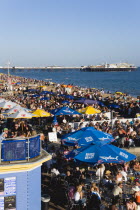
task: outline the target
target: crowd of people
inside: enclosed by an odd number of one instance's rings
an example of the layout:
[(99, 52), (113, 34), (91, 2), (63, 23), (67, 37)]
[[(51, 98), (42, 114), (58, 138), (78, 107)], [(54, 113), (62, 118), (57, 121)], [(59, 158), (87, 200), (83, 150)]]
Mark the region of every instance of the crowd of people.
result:
[[(1, 108), (0, 112), (1, 122), (1, 141), (6, 138), (29, 137), (36, 135), (37, 133), (41, 133), (42, 147), (54, 157), (43, 165), (43, 170), (50, 174), (52, 179), (51, 183), (53, 187), (53, 181), (57, 187), (63, 183), (65, 185), (66, 199), (81, 208), (96, 209), (101, 209), (103, 198), (107, 201), (107, 195), (109, 192), (110, 198), (110, 206), (107, 207), (115, 210), (119, 208), (121, 195), (123, 195), (127, 184), (131, 187), (132, 192), (126, 193), (130, 195), (129, 199), (125, 199), (125, 206), (127, 210), (135, 210), (140, 203), (140, 182), (139, 184), (140, 168), (139, 161), (133, 161), (122, 165), (112, 164), (101, 165), (90, 168), (86, 166), (77, 165), (75, 162), (66, 160), (64, 157), (65, 150), (72, 149), (60, 144), (58, 148), (56, 148), (49, 143), (48, 134), (50, 132), (56, 132), (59, 140), (65, 134), (78, 130), (86, 126), (92, 126), (96, 129), (113, 135), (115, 141), (112, 143), (119, 147), (131, 147), (140, 146), (140, 122), (138, 118), (133, 120), (140, 111), (139, 98), (134, 98), (126, 94), (117, 95), (117, 94), (106, 93), (102, 90), (87, 88), (82, 88), (77, 86), (69, 85), (69, 88), (65, 85), (53, 83), (15, 76), (10, 76), (12, 87), (10, 92), (7, 83), (8, 76), (4, 74), (0, 74), (0, 80), (3, 82), (0, 88), (1, 98), (15, 102), (23, 107), (34, 111), (37, 109), (42, 109), (48, 112), (56, 108), (66, 106), (75, 110), (78, 110), (88, 106), (88, 104), (80, 103), (76, 103), (75, 100), (82, 98), (95, 101), (91, 106), (101, 111), (101, 113), (96, 115), (62, 115), (57, 117), (57, 123), (53, 123), (53, 116), (42, 118), (34, 118), (27, 120), (6, 119), (4, 112), (6, 111)], [(104, 113), (113, 112), (113, 119), (115, 119), (115, 123), (113, 124)], [(78, 122), (78, 126), (74, 127), (74, 122)], [(113, 106), (109, 106), (113, 103), (117, 107)], [(121, 121), (121, 118), (126, 119), (125, 121)], [(135, 176), (134, 180), (130, 179)], [(117, 118), (118, 114), (120, 119)]]

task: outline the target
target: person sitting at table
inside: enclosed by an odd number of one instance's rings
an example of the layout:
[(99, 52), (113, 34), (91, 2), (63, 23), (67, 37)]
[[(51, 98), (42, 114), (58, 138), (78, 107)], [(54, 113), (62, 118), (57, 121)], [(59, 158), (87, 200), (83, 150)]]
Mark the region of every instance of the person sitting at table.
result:
[(139, 175), (140, 175), (140, 166), (139, 161), (136, 161), (133, 167), (134, 173), (136, 176)]
[(96, 194), (98, 196), (99, 200), (101, 200), (101, 196), (99, 192), (99, 188), (96, 186), (92, 187), (91, 188), (91, 194)]
[(112, 193), (114, 197), (114, 200), (118, 199), (120, 195), (122, 195), (123, 190), (122, 189), (123, 186), (122, 183), (120, 183), (114, 187)]
[(99, 188), (97, 187), (91, 187), (91, 195), (89, 200), (88, 209), (90, 209), (91, 210), (96, 208), (96, 210), (100, 210), (101, 198), (99, 191)]
[(127, 173), (129, 169), (129, 163), (124, 163), (124, 171)]
[(82, 173), (81, 172), (79, 168), (80, 167), (76, 167), (76, 169), (74, 173), (74, 177), (78, 179), (80, 179)]
[(122, 182), (123, 181), (123, 177), (120, 171), (118, 171), (118, 172), (115, 179), (116, 183)]
[(105, 186), (111, 190), (113, 189), (114, 185), (112, 180), (111, 173), (109, 170), (107, 170), (103, 178), (103, 182), (104, 186)]
[(120, 172), (122, 175), (125, 182), (127, 181), (127, 172), (124, 171), (124, 169), (123, 167), (120, 171)]
[(77, 203), (82, 204), (86, 203), (86, 198), (84, 198), (83, 194), (82, 185), (78, 185), (76, 191), (74, 195), (74, 201)]
[(138, 186), (136, 186), (133, 188), (132, 189), (134, 192), (134, 197), (137, 205), (140, 205), (140, 190)]
[(68, 169), (66, 172), (65, 182), (66, 180), (68, 183), (72, 183), (73, 178), (70, 171)]
[(139, 179), (135, 179), (134, 182), (135, 182), (135, 186), (138, 186), (140, 190), (140, 180)]
[(137, 208), (137, 206), (133, 199), (134, 198), (131, 198), (127, 201), (126, 206), (126, 210), (136, 210)]

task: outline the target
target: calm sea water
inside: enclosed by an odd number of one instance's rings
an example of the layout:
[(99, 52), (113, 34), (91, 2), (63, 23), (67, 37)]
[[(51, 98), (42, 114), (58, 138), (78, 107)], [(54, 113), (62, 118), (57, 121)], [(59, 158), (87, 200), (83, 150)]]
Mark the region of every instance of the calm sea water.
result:
[[(63, 69), (55, 70), (10, 70), (10, 74), (29, 78), (33, 78), (43, 80), (50, 81), (58, 83), (71, 84), (80, 86), (84, 87), (97, 88), (101, 89), (102, 88), (107, 91), (115, 92), (116, 91), (120, 91), (131, 95), (136, 96), (140, 95), (140, 69), (139, 67), (136, 71), (130, 72), (83, 72), (78, 69), (73, 69), (61, 70)], [(7, 73), (7, 70), (1, 70), (0, 72)]]

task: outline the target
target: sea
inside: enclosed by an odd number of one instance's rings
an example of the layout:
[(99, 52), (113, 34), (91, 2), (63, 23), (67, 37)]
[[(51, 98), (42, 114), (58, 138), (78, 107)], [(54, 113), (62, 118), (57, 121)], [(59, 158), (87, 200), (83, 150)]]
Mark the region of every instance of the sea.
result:
[[(104, 89), (107, 93), (109, 90), (112, 94), (113, 93), (117, 91), (129, 94), (130, 95), (135, 97), (140, 96), (140, 67), (135, 70), (136, 71), (126, 72), (95, 72), (84, 72), (79, 70), (81, 69), (49, 69), (45, 70), (37, 69), (30, 69), (32, 70), (26, 69), (23, 70), (19, 69), (10, 69), (10, 74), (13, 75), (29, 78), (32, 78), (42, 80), (49, 81), (61, 84), (70, 84), (82, 87), (91, 88)], [(7, 73), (7, 70), (1, 69), (0, 72), (3, 73)]]

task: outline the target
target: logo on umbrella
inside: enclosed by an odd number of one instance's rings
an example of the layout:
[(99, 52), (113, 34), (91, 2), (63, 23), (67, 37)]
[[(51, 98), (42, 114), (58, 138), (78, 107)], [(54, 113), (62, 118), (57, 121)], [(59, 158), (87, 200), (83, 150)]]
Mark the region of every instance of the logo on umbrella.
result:
[(125, 158), (128, 159), (128, 155), (122, 152), (118, 153)]
[(23, 114), (22, 113), (21, 117), (25, 117), (27, 115)]
[(86, 137), (85, 140), (88, 142), (93, 141), (93, 139), (90, 135), (90, 137)]
[(103, 156), (101, 156), (99, 157), (107, 161), (110, 160), (118, 160), (118, 156), (114, 157), (112, 157), (111, 155), (107, 157)]
[(94, 158), (95, 153), (86, 153), (85, 158), (86, 159), (90, 159)]

